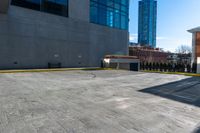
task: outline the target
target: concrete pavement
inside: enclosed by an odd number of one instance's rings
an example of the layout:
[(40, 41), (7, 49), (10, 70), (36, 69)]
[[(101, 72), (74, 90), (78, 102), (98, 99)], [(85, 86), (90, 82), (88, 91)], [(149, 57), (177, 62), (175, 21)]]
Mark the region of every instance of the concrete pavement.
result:
[[(106, 71), (78, 71), (56, 72), (30, 73), (0, 74), (0, 133), (190, 133), (199, 128), (200, 118), (200, 108), (198, 104), (195, 104), (200, 97), (199, 86), (200, 79), (178, 75), (169, 75), (150, 73), (131, 72), (116, 70), (110, 70)], [(191, 102), (185, 102), (183, 98), (190, 98)], [(178, 86), (179, 88), (179, 93), (173, 90)], [(188, 91), (187, 88), (194, 89), (195, 92)], [(171, 95), (174, 97), (181, 97), (177, 99), (170, 97)], [(194, 101), (191, 96), (195, 94)], [(180, 90), (182, 86), (184, 90)], [(187, 95), (187, 93), (192, 95)]]

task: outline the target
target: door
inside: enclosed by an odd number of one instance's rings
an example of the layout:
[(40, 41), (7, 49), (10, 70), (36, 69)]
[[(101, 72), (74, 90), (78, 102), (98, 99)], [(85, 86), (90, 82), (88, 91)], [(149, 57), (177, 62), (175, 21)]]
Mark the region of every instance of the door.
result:
[(138, 71), (138, 63), (130, 63), (130, 70), (133, 71)]

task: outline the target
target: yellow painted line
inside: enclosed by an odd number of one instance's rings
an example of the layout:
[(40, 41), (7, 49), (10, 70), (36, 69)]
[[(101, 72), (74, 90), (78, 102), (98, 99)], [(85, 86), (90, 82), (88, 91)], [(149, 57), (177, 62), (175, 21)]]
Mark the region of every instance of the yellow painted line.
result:
[(151, 71), (145, 70), (141, 72), (157, 73), (164, 74), (169, 74), (182, 75), (189, 76), (200, 77), (200, 74), (190, 73), (176, 72), (165, 72), (155, 71)]
[(0, 74), (7, 73), (22, 73), (37, 72), (51, 72), (62, 71), (66, 71), (81, 70), (113, 70), (109, 68), (98, 68), (94, 67), (96, 68), (62, 68), (48, 69), (27, 69), (13, 70), (0, 70)]

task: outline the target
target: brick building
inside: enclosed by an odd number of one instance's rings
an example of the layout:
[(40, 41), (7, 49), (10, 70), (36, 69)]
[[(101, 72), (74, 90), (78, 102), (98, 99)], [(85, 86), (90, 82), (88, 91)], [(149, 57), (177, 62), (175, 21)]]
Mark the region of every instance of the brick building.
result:
[(162, 49), (158, 48), (154, 48), (139, 46), (129, 46), (129, 55), (132, 56), (137, 56), (140, 60), (142, 62), (153, 62), (158, 63), (156, 62), (161, 63), (168, 62), (168, 59), (169, 53), (163, 51)]
[(193, 63), (197, 65), (197, 73), (200, 73), (200, 27), (195, 28), (190, 30), (188, 30), (191, 34), (192, 32), (192, 65)]

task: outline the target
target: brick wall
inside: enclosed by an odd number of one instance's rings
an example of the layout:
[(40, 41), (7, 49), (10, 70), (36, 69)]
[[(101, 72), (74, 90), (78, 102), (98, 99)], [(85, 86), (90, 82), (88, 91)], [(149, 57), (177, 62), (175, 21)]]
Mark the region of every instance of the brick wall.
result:
[(197, 32), (196, 35), (196, 56), (199, 57), (200, 57), (200, 32)]

